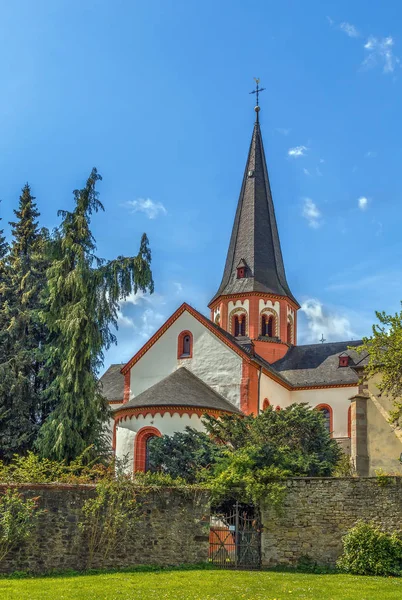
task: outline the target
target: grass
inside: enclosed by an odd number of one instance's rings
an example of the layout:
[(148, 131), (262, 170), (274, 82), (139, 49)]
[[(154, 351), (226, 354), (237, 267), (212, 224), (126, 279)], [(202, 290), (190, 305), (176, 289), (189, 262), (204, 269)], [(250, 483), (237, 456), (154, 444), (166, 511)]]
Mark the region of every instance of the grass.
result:
[(402, 596), (402, 579), (373, 577), (361, 577), (338, 574), (327, 574), (323, 575), (291, 572), (272, 572), (229, 571), (189, 568), (166, 570), (140, 570), (124, 572), (53, 576), (14, 579), (10, 578), (0, 579), (0, 600), (152, 600), (157, 599), (192, 600), (230, 600), (245, 599), (282, 600), (286, 599), (325, 600), (400, 600)]

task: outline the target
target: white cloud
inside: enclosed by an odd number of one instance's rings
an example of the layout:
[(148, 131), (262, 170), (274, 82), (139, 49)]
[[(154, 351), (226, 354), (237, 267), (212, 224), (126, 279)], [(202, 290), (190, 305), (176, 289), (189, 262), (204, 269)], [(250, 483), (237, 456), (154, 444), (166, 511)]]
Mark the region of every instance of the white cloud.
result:
[(173, 282), (173, 284), (176, 289), (176, 294), (179, 295), (180, 295), (183, 290), (183, 287), (181, 283), (177, 282)]
[(323, 176), (323, 174), (318, 166), (317, 168), (316, 166), (316, 172), (317, 176)]
[(325, 160), (321, 158), (319, 161), (319, 162), (323, 164), (324, 162), (325, 164)]
[(120, 326), (125, 327), (130, 327), (135, 328), (135, 324), (133, 319), (132, 318), (125, 315), (120, 311), (118, 311), (118, 319), (117, 323), (120, 328)]
[(304, 174), (309, 176), (310, 174), (309, 170), (305, 168), (303, 170)]
[(368, 205), (368, 201), (367, 197), (360, 197), (358, 200), (358, 206), (360, 210), (364, 211), (366, 210)]
[(138, 325), (137, 332), (144, 340), (148, 340), (154, 332), (158, 329), (165, 319), (164, 315), (158, 312), (151, 308), (147, 308), (140, 316)]
[(309, 226), (313, 228), (318, 228), (321, 224), (321, 213), (315, 203), (309, 198), (304, 198), (303, 208), (302, 213), (303, 217), (307, 219)]
[(334, 25), (334, 21), (331, 17), (327, 16), (326, 18), (328, 22), (331, 27)]
[(276, 131), (281, 134), (285, 136), (289, 135), (289, 134), (291, 131), (291, 129), (289, 128), (276, 128)]
[(139, 198), (139, 199), (131, 201), (126, 202), (124, 205), (131, 209), (133, 213), (138, 212), (143, 212), (150, 219), (154, 219), (160, 215), (167, 215), (167, 210), (161, 202), (155, 202), (149, 198)]
[(371, 35), (364, 46), (364, 47), (368, 54), (362, 65), (367, 68), (372, 68), (379, 64), (382, 65), (383, 73), (392, 73), (397, 65), (400, 63), (400, 59), (394, 55), (393, 50), (394, 41), (391, 36), (384, 38), (377, 38)]
[(289, 149), (288, 152), (288, 156), (295, 157), (297, 157), (304, 156), (306, 151), (307, 151), (307, 147), (306, 147), (302, 145), (301, 146), (297, 146)]
[(357, 337), (353, 331), (348, 317), (327, 310), (319, 300), (315, 299), (309, 299), (301, 304), (301, 312), (305, 315), (307, 322), (307, 330), (303, 337), (305, 342), (314, 343), (318, 343), (323, 335), (327, 342), (350, 340)]
[(339, 27), (345, 33), (350, 37), (351, 37), (355, 38), (360, 36), (359, 32), (358, 31), (355, 26), (347, 22), (342, 22)]
[(364, 158), (373, 158), (377, 156), (377, 152), (369, 151), (367, 152), (366, 152), (364, 156), (366, 157)]

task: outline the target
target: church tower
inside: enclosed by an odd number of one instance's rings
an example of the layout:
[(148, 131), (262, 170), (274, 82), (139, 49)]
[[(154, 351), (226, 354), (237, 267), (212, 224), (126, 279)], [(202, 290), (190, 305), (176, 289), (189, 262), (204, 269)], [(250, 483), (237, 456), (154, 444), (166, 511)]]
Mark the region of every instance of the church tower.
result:
[(290, 291), (286, 278), (270, 186), (259, 120), (258, 85), (257, 81), (257, 95), (256, 118), (242, 184), (223, 275), (219, 289), (209, 304), (211, 312), (211, 320), (246, 344), (253, 342), (255, 352), (271, 363), (283, 357), (291, 346), (296, 344), (297, 324), (297, 312), (300, 306)]

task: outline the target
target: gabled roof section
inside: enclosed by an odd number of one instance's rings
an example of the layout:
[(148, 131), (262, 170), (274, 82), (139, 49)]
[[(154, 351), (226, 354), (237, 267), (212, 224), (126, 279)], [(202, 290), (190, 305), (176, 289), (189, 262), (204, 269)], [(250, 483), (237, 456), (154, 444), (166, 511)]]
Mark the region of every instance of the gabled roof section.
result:
[(213, 333), (224, 343), (246, 361), (254, 363), (257, 367), (262, 367), (269, 376), (290, 389), (290, 385), (285, 376), (275, 371), (268, 362), (256, 354), (251, 356), (251, 341), (247, 338), (236, 338), (206, 317), (201, 313), (186, 303), (183, 303), (137, 353), (122, 367), (121, 372), (123, 375), (133, 367), (141, 358), (158, 340), (177, 319), (186, 311)]
[(100, 381), (101, 393), (109, 402), (123, 402), (124, 390), (124, 376), (121, 374), (122, 364), (112, 364), (102, 376), (99, 381)]
[[(359, 378), (354, 369), (355, 365), (361, 360), (361, 355), (349, 347), (356, 347), (361, 345), (362, 341), (346, 341), (342, 342), (324, 343), (296, 346), (292, 346), (283, 358), (271, 365), (274, 370), (284, 376), (292, 384), (293, 388), (299, 388), (313, 386), (350, 385), (358, 385)], [(346, 354), (350, 357), (349, 367), (339, 367), (339, 357)]]
[[(255, 123), (235, 218), (223, 276), (221, 284), (210, 304), (221, 295), (230, 295), (238, 293), (257, 292), (267, 293), (289, 297), (298, 307), (299, 305), (291, 292), (287, 282), (276, 221), (261, 132), (258, 118)], [(247, 264), (246, 278), (237, 279), (237, 267), (242, 259)]]
[(120, 408), (125, 411), (131, 408), (166, 407), (187, 407), (201, 409), (220, 411), (230, 413), (242, 414), (240, 410), (211, 388), (204, 382), (184, 367), (179, 367), (176, 371), (132, 399)]
[(183, 303), (148, 341), (121, 369), (121, 373), (125, 374), (158, 340), (177, 319), (186, 311), (216, 335), (222, 341), (241, 357), (250, 360), (250, 355), (237, 343), (235, 338), (210, 320), (201, 313), (186, 303)]

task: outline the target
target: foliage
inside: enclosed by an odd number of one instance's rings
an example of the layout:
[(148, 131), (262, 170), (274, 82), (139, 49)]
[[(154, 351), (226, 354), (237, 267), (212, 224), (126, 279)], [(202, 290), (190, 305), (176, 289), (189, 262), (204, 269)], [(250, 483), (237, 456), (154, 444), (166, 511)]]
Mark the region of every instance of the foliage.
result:
[(142, 238), (138, 255), (132, 258), (119, 257), (110, 261), (101, 260), (95, 255), (96, 245), (90, 228), (91, 216), (104, 208), (99, 200), (96, 185), (101, 178), (94, 168), (83, 189), (74, 191), (75, 206), (73, 211), (59, 211), (62, 222), (54, 237), (52, 244), (52, 263), (47, 271), (48, 303), (42, 314), (44, 321), (50, 332), (50, 342), (46, 350), (45, 376), (47, 381), (46, 399), (54, 408), (41, 429), (36, 446), (43, 457), (72, 461), (89, 446), (93, 446), (95, 453), (106, 447), (104, 424), (109, 417), (108, 405), (99, 390), (98, 371), (103, 362), (103, 353), (116, 339), (110, 327), (117, 327), (119, 301), (132, 292), (154, 290), (150, 267), (151, 255), (146, 234)]
[(88, 569), (92, 566), (95, 554), (100, 554), (104, 559), (109, 557), (111, 553), (117, 549), (118, 545), (123, 544), (127, 538), (132, 533), (141, 513), (141, 506), (138, 502), (135, 484), (129, 477), (119, 477), (115, 479), (105, 479), (99, 482), (96, 487), (95, 497), (86, 500), (82, 508), (83, 518), (79, 525), (88, 544)]
[(285, 485), (279, 481), (292, 473), (273, 464), (273, 456), (269, 456), (254, 446), (248, 445), (233, 452), (227, 450), (225, 458), (219, 461), (211, 471), (204, 476), (212, 495), (212, 499), (215, 504), (228, 499), (239, 499), (243, 502), (258, 505), (268, 503), (279, 509), (284, 499)]
[(21, 545), (29, 539), (36, 525), (39, 514), (37, 502), (39, 498), (24, 498), (16, 489), (8, 489), (5, 493), (0, 496), (0, 561), (2, 561), (11, 549)]
[(155, 437), (151, 438), (149, 445), (152, 464), (158, 465), (161, 472), (169, 475), (173, 478), (180, 478), (189, 483), (194, 483), (198, 481), (199, 477), (200, 469), (208, 468), (215, 463), (219, 458), (223, 456), (223, 447), (214, 443), (207, 434), (198, 431), (188, 426), (184, 432), (177, 432), (170, 436)]
[[(40, 373), (43, 360), (43, 345), (46, 339), (46, 330), (38, 315), (45, 302), (45, 273), (47, 265), (46, 251), (47, 243), (47, 231), (39, 229), (37, 218), (39, 213), (28, 183), (23, 188), (19, 201), (19, 209), (14, 211), (17, 220), (11, 223), (13, 239), (9, 249), (3, 260), (4, 277), (0, 310), (0, 458), (10, 459), (14, 452), (23, 452), (32, 447), (33, 443), (43, 419), (43, 408), (41, 404), (42, 383)], [(4, 245), (0, 240), (0, 247), (4, 250)]]
[(368, 379), (377, 374), (381, 374), (381, 379), (377, 385), (381, 393), (385, 393), (394, 403), (394, 409), (390, 416), (391, 421), (398, 424), (402, 414), (402, 381), (401, 377), (402, 365), (402, 310), (392, 315), (388, 315), (384, 312), (375, 312), (379, 323), (372, 325), (372, 337), (364, 337), (361, 345), (356, 350), (361, 353), (369, 353), (368, 364), (365, 368), (364, 374), (364, 378)]
[(359, 575), (402, 575), (402, 540), (398, 537), (396, 533), (390, 534), (384, 532), (374, 525), (360, 521), (343, 537), (343, 553), (337, 563), (338, 568), (348, 573)]
[(101, 480), (114, 478), (116, 465), (114, 461), (105, 464), (98, 461), (88, 462), (88, 454), (92, 451), (89, 449), (68, 464), (64, 461), (57, 461), (41, 457), (29, 451), (26, 456), (14, 455), (11, 461), (5, 463), (0, 461), (0, 482), (5, 483), (51, 483), (55, 482), (68, 483), (95, 483)]
[(382, 469), (377, 469), (375, 472), (377, 483), (380, 487), (387, 487), (387, 486), (392, 484), (393, 480), (393, 477), (389, 474), (388, 474)]
[(163, 436), (150, 443), (151, 461), (172, 477), (180, 476), (188, 482), (203, 482), (210, 488), (215, 502), (225, 499), (238, 499), (242, 501), (260, 503), (265, 499), (278, 507), (282, 501), (285, 487), (280, 479), (290, 476), (330, 476), (341, 458), (341, 451), (336, 441), (331, 439), (325, 427), (324, 418), (320, 412), (303, 404), (296, 404), (277, 412), (271, 407), (256, 417), (250, 416), (227, 415), (218, 419), (206, 415), (203, 420), (208, 435), (188, 429), (183, 433), (169, 437)]
[(333, 472), (333, 476), (338, 477), (352, 477), (356, 475), (355, 468), (350, 456), (343, 452), (342, 453), (337, 463)]

